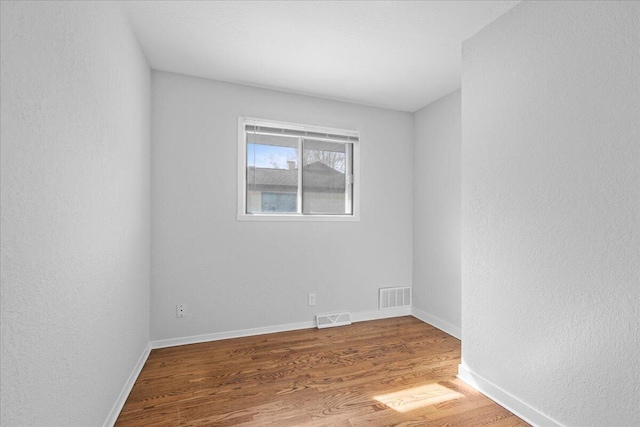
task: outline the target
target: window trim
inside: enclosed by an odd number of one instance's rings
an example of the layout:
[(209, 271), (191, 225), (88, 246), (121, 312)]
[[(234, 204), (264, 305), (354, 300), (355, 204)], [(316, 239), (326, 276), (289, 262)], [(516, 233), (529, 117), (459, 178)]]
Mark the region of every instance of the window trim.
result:
[[(238, 145), (237, 168), (237, 221), (346, 221), (360, 221), (360, 216), (360, 133), (356, 131), (309, 125), (305, 125), (247, 117), (238, 117)], [(269, 127), (281, 127), (292, 130), (316, 132), (328, 134), (334, 134), (355, 137), (357, 141), (351, 141), (352, 147), (352, 174), (353, 178), (352, 201), (352, 214), (347, 215), (333, 214), (328, 215), (316, 214), (287, 213), (265, 214), (246, 213), (246, 158), (247, 152), (245, 130), (245, 125), (251, 125)], [(301, 173), (302, 167), (297, 168)]]

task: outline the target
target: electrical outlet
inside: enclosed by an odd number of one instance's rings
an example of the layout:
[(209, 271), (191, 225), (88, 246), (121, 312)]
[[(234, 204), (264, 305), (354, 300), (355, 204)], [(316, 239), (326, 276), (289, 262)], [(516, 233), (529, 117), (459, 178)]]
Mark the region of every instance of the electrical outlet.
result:
[(308, 297), (308, 305), (310, 306), (314, 306), (316, 303), (316, 295), (314, 294), (309, 294)]
[(176, 316), (179, 318), (188, 316), (187, 315), (187, 308), (186, 304), (177, 304), (176, 307)]

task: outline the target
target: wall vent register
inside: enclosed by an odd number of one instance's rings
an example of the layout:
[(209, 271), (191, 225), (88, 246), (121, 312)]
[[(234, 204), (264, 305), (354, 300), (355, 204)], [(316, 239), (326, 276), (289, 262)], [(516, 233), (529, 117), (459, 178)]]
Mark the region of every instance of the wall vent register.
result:
[(399, 307), (411, 307), (412, 301), (412, 287), (395, 287), (393, 288), (381, 288), (379, 291), (379, 310)]
[(317, 328), (320, 329), (331, 327), (342, 326), (351, 324), (351, 320), (350, 313), (346, 312), (344, 313), (340, 313), (325, 315), (317, 315), (316, 320)]

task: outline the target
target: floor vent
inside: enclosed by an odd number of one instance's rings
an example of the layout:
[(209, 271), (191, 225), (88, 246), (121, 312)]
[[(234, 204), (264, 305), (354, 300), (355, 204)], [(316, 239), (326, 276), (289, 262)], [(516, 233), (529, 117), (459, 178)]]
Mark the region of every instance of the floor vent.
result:
[(399, 307), (411, 307), (412, 291), (412, 287), (396, 287), (394, 288), (379, 288), (379, 310)]
[(317, 327), (319, 329), (347, 325), (351, 325), (351, 320), (350, 313), (340, 313), (328, 315), (316, 315)]

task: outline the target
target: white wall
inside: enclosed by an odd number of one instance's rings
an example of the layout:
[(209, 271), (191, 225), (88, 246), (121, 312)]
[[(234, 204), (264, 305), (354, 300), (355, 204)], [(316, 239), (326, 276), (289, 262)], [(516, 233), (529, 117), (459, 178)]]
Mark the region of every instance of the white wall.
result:
[(565, 425), (596, 426), (640, 426), (639, 392), (640, 237), (640, 2), (523, 2), (463, 45), (462, 114), (462, 195), (463, 241), (462, 288), (463, 366), (547, 416)]
[(149, 69), (125, 20), (115, 5), (107, 3), (2, 2), (1, 9), (1, 275), (1, 424), (9, 426), (94, 426), (103, 424), (149, 339), (149, 317), (150, 247)]
[(413, 213), (413, 286), (414, 294), (413, 307), (415, 315), (455, 336), (460, 337), (461, 313), (461, 165), (460, 161), (461, 139), (461, 92), (458, 90), (416, 112), (414, 116), (414, 145), (413, 168), (414, 172)]
[[(411, 285), (412, 173), (412, 118), (410, 114), (266, 90), (161, 72), (152, 72), (152, 272), (151, 335), (154, 340), (312, 321), (315, 314), (343, 310), (362, 312), (377, 310), (377, 289), (386, 286)], [(361, 222), (240, 222), (236, 220), (237, 174), (237, 116), (245, 116), (289, 122), (357, 130), (361, 132)], [(177, 303), (187, 303), (189, 316), (178, 320), (175, 307)], [(317, 306), (307, 307), (307, 293), (317, 294)]]

